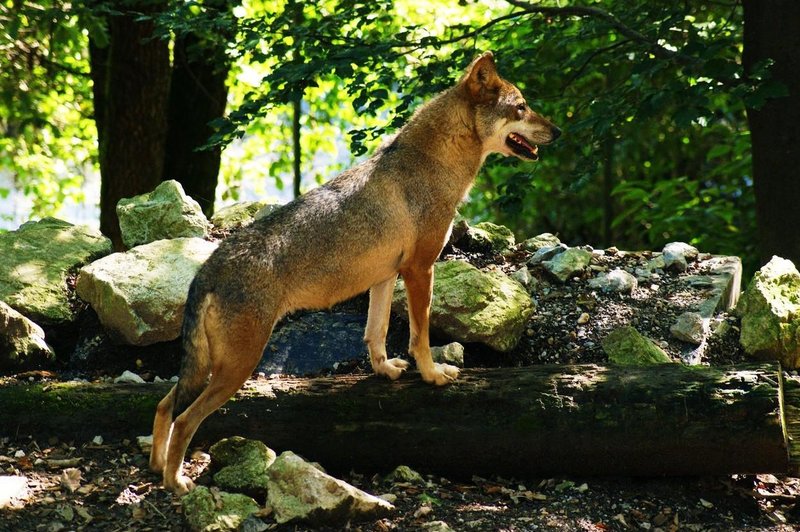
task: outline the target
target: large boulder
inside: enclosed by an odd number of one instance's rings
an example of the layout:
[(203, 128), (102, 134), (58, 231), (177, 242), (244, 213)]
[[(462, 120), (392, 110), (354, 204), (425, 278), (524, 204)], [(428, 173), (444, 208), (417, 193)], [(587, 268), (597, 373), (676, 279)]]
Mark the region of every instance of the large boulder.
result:
[(299, 522), (315, 525), (343, 525), (349, 522), (370, 519), (377, 519), (388, 515), (394, 511), (394, 506), (382, 499), (369, 494), (327, 474), (290, 451), (283, 452), (267, 471), (268, 479), (268, 504), (273, 510), (276, 521), (280, 524), (291, 522)]
[[(501, 272), (479, 270), (465, 261), (447, 261), (435, 263), (434, 291), (430, 320), (431, 326), (459, 342), (479, 342), (499, 351), (508, 351), (514, 348), (523, 334), (526, 322), (534, 310), (530, 296), (522, 285)], [(407, 305), (404, 283), (399, 280), (394, 292), (392, 308), (396, 313), (407, 314)]]
[(741, 327), (740, 342), (747, 353), (756, 357), (778, 360), (788, 368), (800, 368), (800, 274), (791, 261), (775, 256), (757, 272), (742, 296), (736, 309), (741, 318)]
[(242, 523), (250, 516), (259, 511), (259, 504), (251, 498), (241, 494), (224, 492), (214, 488), (210, 489), (204, 486), (199, 486), (181, 499), (184, 514), (191, 530), (201, 532), (237, 531)]
[(163, 239), (170, 239), (182, 237), (207, 237), (210, 225), (197, 202), (186, 195), (179, 182), (172, 180), (167, 180), (158, 185), (152, 192), (120, 200), (116, 207), (122, 239), (126, 247), (130, 248)]
[(91, 304), (105, 328), (110, 332), (116, 342), (142, 346), (177, 338), (180, 331), (189, 285), (200, 266), (216, 248), (216, 244), (197, 238), (180, 238), (171, 240), (162, 240), (134, 248), (124, 253), (114, 253), (81, 269), (76, 286), (79, 297)]
[(112, 242), (96, 230), (52, 218), (45, 218), (39, 221), (25, 223), (15, 231), (0, 234), (0, 299), (19, 312), (42, 325), (61, 325), (75, 320), (75, 313), (69, 299), (67, 284), (67, 277), (79, 267), (112, 252)]
[(18, 367), (55, 358), (55, 354), (50, 346), (45, 341), (45, 333), (40, 327), (0, 300), (0, 367)]

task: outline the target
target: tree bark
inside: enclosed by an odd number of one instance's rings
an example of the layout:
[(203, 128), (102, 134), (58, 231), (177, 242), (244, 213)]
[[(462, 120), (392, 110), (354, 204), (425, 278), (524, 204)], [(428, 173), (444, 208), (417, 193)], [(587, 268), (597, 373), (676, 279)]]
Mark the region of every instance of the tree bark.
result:
[[(507, 476), (598, 475), (690, 475), (769, 472), (788, 473), (795, 467), (798, 450), (789, 443), (800, 441), (800, 384), (784, 377), (776, 364), (721, 369), (667, 364), (647, 367), (543, 366), (516, 369), (468, 370), (452, 386), (433, 388), (410, 374), (394, 384), (369, 375), (311, 379), (278, 379), (250, 381), (234, 399), (202, 424), (194, 443), (209, 443), (234, 434), (262, 440), (278, 452), (290, 449), (335, 471), (382, 471), (401, 464), (452, 477), (499, 474)], [(89, 439), (96, 435), (130, 438), (150, 433), (154, 407), (171, 385), (108, 385), (67, 383), (46, 385), (0, 385), (0, 432), (7, 434)]]
[(98, 121), (99, 160), (101, 173), (100, 228), (119, 250), (123, 247), (115, 208), (120, 199), (150, 191), (160, 182), (163, 170), (167, 101), (170, 68), (168, 42), (153, 38), (154, 22), (140, 19), (138, 13), (153, 14), (166, 7), (166, 2), (144, 0), (131, 8), (135, 12), (108, 16), (109, 44), (106, 48), (91, 47), (91, 61), (95, 103), (95, 116)]
[[(173, 49), (174, 58), (170, 89), (164, 172), (163, 179), (175, 179), (181, 183), (186, 193), (198, 202), (206, 215), (210, 217), (213, 211), (221, 157), (221, 148), (215, 148), (198, 151), (198, 148), (206, 144), (213, 133), (210, 122), (223, 116), (227, 104), (229, 63), (225, 55), (225, 39), (218, 35), (190, 32), (176, 38)], [(226, 13), (235, 3), (230, 0), (207, 0), (203, 5), (220, 13)]]
[(775, 253), (800, 265), (800, 233), (796, 230), (800, 223), (800, 134), (800, 56), (797, 52), (800, 46), (800, 3), (795, 0), (744, 0), (744, 39), (743, 62), (746, 75), (752, 75), (755, 67), (764, 60), (773, 59), (774, 64), (771, 70), (772, 78), (784, 84), (789, 90), (789, 96), (768, 100), (761, 108), (747, 108), (747, 114), (751, 132), (754, 183), (761, 258), (765, 262)]

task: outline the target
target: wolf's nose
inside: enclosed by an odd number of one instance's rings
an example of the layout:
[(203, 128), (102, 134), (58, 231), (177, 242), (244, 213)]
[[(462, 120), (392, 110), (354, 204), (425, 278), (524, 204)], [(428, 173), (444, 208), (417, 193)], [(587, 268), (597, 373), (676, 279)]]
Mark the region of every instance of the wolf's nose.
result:
[(552, 141), (554, 141), (560, 137), (562, 133), (562, 131), (557, 127), (553, 126), (551, 129)]

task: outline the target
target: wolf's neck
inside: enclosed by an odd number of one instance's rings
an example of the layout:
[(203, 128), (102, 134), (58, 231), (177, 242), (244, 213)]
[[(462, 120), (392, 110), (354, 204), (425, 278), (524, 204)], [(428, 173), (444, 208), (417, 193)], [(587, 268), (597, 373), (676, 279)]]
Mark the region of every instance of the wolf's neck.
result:
[(439, 167), (440, 172), (444, 173), (441, 185), (448, 188), (458, 203), (470, 188), (479, 170), (485, 156), (482, 152), (482, 145), (475, 129), (472, 113), (454, 93), (454, 89), (449, 89), (421, 107), (398, 133), (396, 141), (424, 155), (425, 161)]

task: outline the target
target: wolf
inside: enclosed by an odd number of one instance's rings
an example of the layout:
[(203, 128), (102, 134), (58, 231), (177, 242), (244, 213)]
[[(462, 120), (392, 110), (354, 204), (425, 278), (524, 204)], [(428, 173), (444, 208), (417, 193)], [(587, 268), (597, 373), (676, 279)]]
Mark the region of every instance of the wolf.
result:
[(432, 362), (428, 330), (433, 281), (433, 265), (448, 238), (457, 206), (467, 195), (485, 158), (493, 152), (530, 161), (538, 160), (538, 145), (549, 144), (561, 135), (558, 128), (530, 108), (519, 89), (499, 76), (491, 51), (476, 57), (456, 84), (419, 108), (402, 128), (365, 161), (227, 238), (201, 267), (190, 285), (182, 327), (183, 355), (178, 382), (158, 404), (155, 415), (150, 468), (163, 476), (164, 487), (180, 495), (194, 488), (193, 482), (180, 472), (188, 445), (201, 422), (229, 399), (250, 376), (260, 360), (275, 323), (285, 314), (300, 309), (322, 309), (369, 290), (368, 316), (364, 338), (374, 373), (395, 381), (409, 366), (403, 358), (388, 358), (385, 343), (389, 323), (391, 298), (398, 274), (405, 280), (410, 328), (409, 351), (424, 382), (442, 386), (458, 378), (457, 367)]

